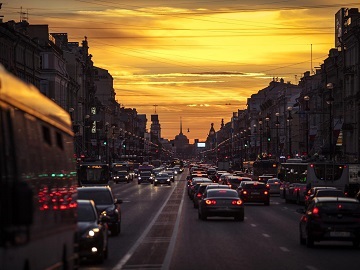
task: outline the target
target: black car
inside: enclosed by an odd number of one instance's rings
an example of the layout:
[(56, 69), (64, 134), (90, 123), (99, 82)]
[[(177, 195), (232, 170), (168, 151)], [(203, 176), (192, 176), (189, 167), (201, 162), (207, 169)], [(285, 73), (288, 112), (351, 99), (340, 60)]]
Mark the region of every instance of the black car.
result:
[(77, 224), (79, 240), (79, 256), (81, 260), (94, 260), (99, 262), (103, 262), (108, 255), (108, 227), (106, 222), (109, 218), (103, 214), (99, 217), (93, 200), (77, 200), (77, 206), (78, 219)]
[(242, 181), (239, 186), (237, 190), (241, 199), (246, 203), (248, 202), (255, 203), (263, 203), (266, 205), (270, 205), (270, 194), (268, 185), (262, 182), (256, 181)]
[(107, 224), (108, 224), (111, 235), (116, 235), (120, 234), (121, 230), (121, 210), (119, 206), (122, 202), (122, 200), (114, 198), (111, 188), (108, 186), (96, 186), (92, 187), (78, 187), (77, 190), (78, 199), (92, 200), (94, 201), (99, 215), (104, 214), (110, 218)]
[(330, 241), (351, 241), (354, 247), (359, 247), (360, 243), (360, 204), (357, 199), (344, 197), (315, 197), (310, 203), (306, 211), (299, 209), (303, 214), (300, 220), (299, 226), (300, 236), (300, 243), (309, 247), (313, 246), (315, 242), (332, 240)]
[(113, 180), (116, 184), (120, 182), (124, 182), (129, 183), (131, 179), (129, 174), (128, 171), (124, 170), (122, 171), (114, 171), (112, 176)]
[(171, 175), (170, 175), (166, 173), (159, 173), (155, 176), (154, 181), (154, 186), (157, 186), (159, 184), (164, 184), (171, 185)]
[[(216, 183), (199, 183), (201, 184), (197, 184), (194, 189), (195, 191), (195, 193), (193, 199), (193, 205), (196, 210), (199, 206), (199, 202), (200, 202), (202, 198), (204, 193), (209, 189), (209, 186), (211, 186), (210, 188), (223, 188), (227, 189), (231, 188), (227, 185), (220, 185)], [(198, 187), (196, 186), (199, 185)]]
[(305, 195), (304, 200), (305, 209), (307, 208), (311, 201), (314, 197), (318, 190), (339, 190), (335, 187), (329, 187), (319, 186), (317, 187), (313, 187), (308, 190)]
[(217, 216), (218, 217), (233, 217), (237, 221), (244, 221), (244, 210), (243, 201), (239, 197), (238, 193), (234, 190), (230, 189), (210, 189), (204, 193), (204, 195), (199, 204), (198, 212), (198, 216), (200, 220), (205, 220), (209, 217)]

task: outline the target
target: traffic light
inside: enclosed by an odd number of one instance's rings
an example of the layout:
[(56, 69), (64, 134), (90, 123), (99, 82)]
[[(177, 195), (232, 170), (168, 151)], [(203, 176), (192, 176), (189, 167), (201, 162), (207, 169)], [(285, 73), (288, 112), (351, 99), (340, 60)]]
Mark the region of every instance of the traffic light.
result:
[(270, 142), (271, 140), (270, 136), (269, 138), (268, 136), (267, 141)]
[(105, 146), (107, 145), (107, 141), (105, 139), (103, 142), (104, 147)]

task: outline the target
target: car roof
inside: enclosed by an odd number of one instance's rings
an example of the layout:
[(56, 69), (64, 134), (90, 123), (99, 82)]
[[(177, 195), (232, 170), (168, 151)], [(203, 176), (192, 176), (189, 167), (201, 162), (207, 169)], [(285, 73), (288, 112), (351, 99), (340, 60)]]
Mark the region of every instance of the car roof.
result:
[(108, 186), (80, 186), (82, 187), (77, 187), (77, 189), (78, 191), (83, 190), (95, 191), (96, 190), (107, 190), (111, 191), (111, 188)]
[(332, 202), (349, 202), (360, 203), (357, 199), (353, 198), (345, 197), (316, 197), (313, 199), (315, 202), (315, 203)]

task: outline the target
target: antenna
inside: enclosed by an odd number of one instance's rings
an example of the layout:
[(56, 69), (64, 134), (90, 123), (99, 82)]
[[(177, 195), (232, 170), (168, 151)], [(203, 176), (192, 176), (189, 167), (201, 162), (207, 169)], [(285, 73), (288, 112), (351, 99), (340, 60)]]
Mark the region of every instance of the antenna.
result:
[(27, 12), (23, 12), (22, 6), (21, 5), (20, 12), (20, 22), (24, 21), (28, 21), (28, 10)]
[(158, 105), (155, 104), (154, 106), (153, 104), (155, 113), (156, 115), (157, 113), (156, 109)]

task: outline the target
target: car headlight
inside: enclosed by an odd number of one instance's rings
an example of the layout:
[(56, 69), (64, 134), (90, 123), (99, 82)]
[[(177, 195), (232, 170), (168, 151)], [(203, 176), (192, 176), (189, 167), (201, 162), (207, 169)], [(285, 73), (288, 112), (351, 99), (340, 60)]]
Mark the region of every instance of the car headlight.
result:
[(138, 177), (139, 181), (141, 178), (139, 175)]
[(89, 230), (84, 234), (85, 239), (86, 238), (92, 238), (96, 236), (100, 231), (100, 229), (98, 228), (93, 228)]
[(169, 177), (167, 180), (168, 181), (170, 181)]
[(155, 182), (158, 182), (158, 179), (155, 179)]

